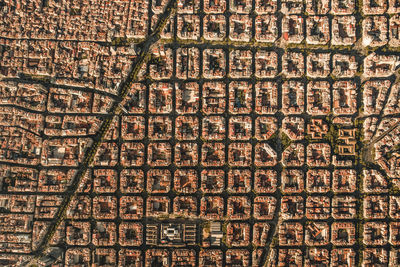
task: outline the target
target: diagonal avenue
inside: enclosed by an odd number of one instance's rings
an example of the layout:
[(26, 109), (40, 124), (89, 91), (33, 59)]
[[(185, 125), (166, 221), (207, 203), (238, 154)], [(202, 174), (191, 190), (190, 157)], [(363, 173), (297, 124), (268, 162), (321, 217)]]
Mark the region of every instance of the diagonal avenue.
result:
[(44, 255), (44, 253), (49, 246), (49, 242), (53, 237), (58, 227), (65, 218), (67, 209), (72, 199), (75, 195), (83, 178), (92, 164), (96, 153), (104, 139), (104, 138), (111, 126), (113, 120), (121, 111), (120, 105), (128, 96), (129, 90), (133, 82), (137, 81), (139, 71), (145, 63), (147, 61), (150, 49), (160, 38), (160, 34), (170, 17), (176, 11), (176, 0), (170, 0), (165, 8), (164, 12), (161, 16), (154, 31), (142, 42), (140, 51), (138, 56), (133, 63), (127, 79), (122, 83), (120, 85), (118, 97), (113, 104), (108, 113), (95, 137), (91, 146), (88, 150), (83, 161), (79, 164), (78, 171), (66, 193), (66, 194), (54, 218), (37, 249), (33, 253), (34, 257), (31, 261), (25, 264), (25, 266), (29, 266), (33, 265), (35, 261)]

